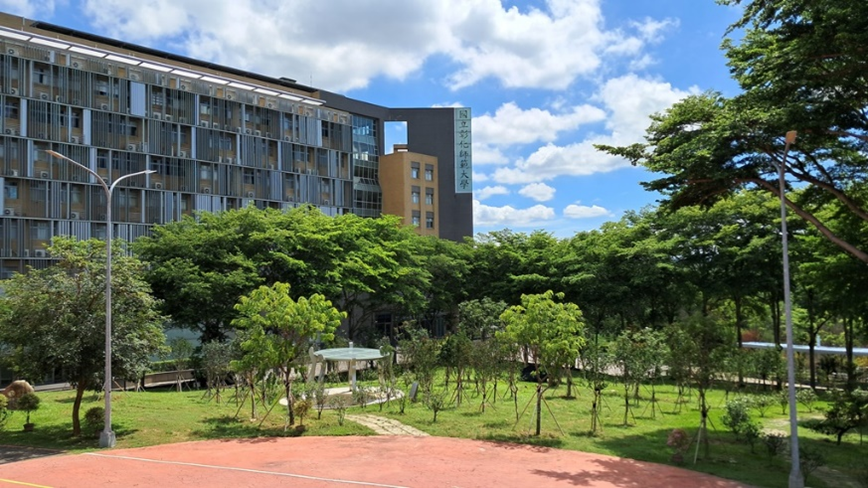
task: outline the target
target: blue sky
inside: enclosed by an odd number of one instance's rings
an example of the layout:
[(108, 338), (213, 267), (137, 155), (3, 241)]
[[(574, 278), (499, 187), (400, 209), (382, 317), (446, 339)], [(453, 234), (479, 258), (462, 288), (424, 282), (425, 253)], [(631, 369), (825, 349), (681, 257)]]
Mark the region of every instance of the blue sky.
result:
[[(475, 233), (507, 228), (525, 232), (542, 229), (563, 238), (654, 203), (659, 196), (645, 191), (638, 183), (652, 178), (646, 171), (594, 150), (592, 143), (623, 145), (641, 141), (651, 113), (661, 111), (690, 93), (714, 89), (732, 95), (739, 89), (730, 78), (719, 46), (728, 25), (739, 17), (740, 8), (717, 5), (713, 0), (207, 0), (0, 0), (0, 10), (123, 40), (278, 77), (283, 76), (377, 104), (396, 107), (470, 106), (474, 114), (474, 211)], [(388, 126), (387, 141), (400, 142), (404, 137), (400, 124)]]

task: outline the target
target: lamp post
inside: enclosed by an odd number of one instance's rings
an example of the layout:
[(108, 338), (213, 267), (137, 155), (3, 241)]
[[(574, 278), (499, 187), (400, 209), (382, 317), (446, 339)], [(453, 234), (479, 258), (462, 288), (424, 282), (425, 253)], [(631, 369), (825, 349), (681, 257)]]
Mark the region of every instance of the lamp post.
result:
[(790, 424), (790, 432), (791, 468), (788, 483), (789, 488), (804, 488), (804, 481), (800, 468), (797, 416), (795, 390), (795, 376), (793, 336), (792, 311), (789, 268), (786, 200), (785, 191), (785, 170), (787, 155), (791, 144), (795, 142), (797, 135), (797, 131), (787, 131), (785, 138), (785, 144), (783, 158), (778, 168), (781, 215), (782, 249), (783, 255), (783, 270), (787, 355), (788, 397)]
[(111, 263), (112, 251), (112, 218), (111, 214), (112, 204), (112, 193), (115, 187), (120, 181), (134, 176), (150, 174), (156, 172), (152, 170), (146, 170), (122, 176), (114, 181), (110, 186), (105, 182), (99, 174), (82, 164), (53, 150), (45, 150), (50, 155), (78, 166), (94, 176), (105, 192), (106, 198), (106, 283), (105, 294), (106, 307), (105, 318), (105, 381), (104, 385), (105, 401), (105, 407), (104, 430), (100, 433), (99, 446), (104, 448), (109, 447), (115, 447), (116, 437), (111, 427), (111, 374), (112, 344), (111, 340), (112, 322)]

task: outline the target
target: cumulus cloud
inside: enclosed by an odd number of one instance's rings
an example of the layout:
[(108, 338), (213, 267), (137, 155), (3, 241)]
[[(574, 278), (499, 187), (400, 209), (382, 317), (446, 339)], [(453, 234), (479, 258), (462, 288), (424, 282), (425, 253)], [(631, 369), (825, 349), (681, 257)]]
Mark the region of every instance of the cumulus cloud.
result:
[(474, 172), (472, 174), (472, 181), (478, 183), (484, 182), (490, 180), (490, 178), (487, 174)]
[(554, 196), (556, 189), (543, 183), (532, 183), (520, 189), (518, 193), (523, 196), (530, 198), (536, 201), (542, 202), (551, 200)]
[(506, 187), (498, 185), (499, 186), (487, 186), (479, 190), (475, 190), (473, 193), (475, 198), (479, 201), (481, 201), (495, 195), (508, 195), (510, 192)]
[(56, 5), (54, 0), (44, 0), (40, 1), (26, 0), (0, 0), (0, 11), (11, 14), (29, 18), (50, 17), (55, 9)]
[(552, 208), (541, 205), (536, 205), (532, 207), (524, 209), (517, 209), (511, 206), (495, 207), (481, 204), (478, 200), (473, 200), (473, 211), (474, 225), (481, 227), (497, 226), (498, 227), (533, 227), (542, 225), (546, 221), (550, 220), (555, 217), (555, 213)]
[[(504, 6), (501, 0), (419, 0), (358, 2), (353, 0), (185, 0), (83, 0), (84, 13), (100, 33), (140, 43), (166, 45), (191, 56), (275, 76), (286, 76), (327, 89), (344, 91), (364, 87), (377, 75), (400, 80), (419, 70), (427, 58), (439, 54), (450, 60), (456, 68), (445, 80), (454, 90), (469, 86), (485, 78), (496, 78), (506, 87), (564, 89), (579, 77), (593, 76), (602, 64), (602, 55), (636, 56), (659, 28), (652, 20), (631, 26), (636, 36), (605, 28), (599, 0), (546, 0), (542, 6), (523, 9)], [(0, 0), (9, 6), (22, 5), (32, 10), (37, 3), (20, 0)]]
[(596, 205), (588, 206), (575, 204), (571, 204), (564, 208), (563, 213), (565, 217), (576, 219), (590, 218), (606, 216), (610, 216), (610, 212), (604, 208)]
[(555, 140), (561, 132), (573, 130), (584, 124), (597, 122), (605, 119), (606, 113), (599, 108), (587, 104), (572, 107), (560, 113), (554, 113), (538, 108), (523, 110), (514, 102), (508, 102), (500, 106), (493, 115), (489, 114), (484, 114), (473, 119), (473, 132), (474, 140), (482, 144), (505, 146), (531, 143), (541, 141), (547, 142)]
[(605, 125), (606, 132), (592, 135), (581, 141), (563, 146), (547, 143), (525, 158), (519, 160), (511, 167), (499, 167), (493, 174), (494, 181), (504, 184), (524, 184), (550, 180), (560, 176), (580, 176), (613, 171), (629, 164), (626, 160), (597, 151), (593, 144), (624, 145), (642, 141), (651, 114), (662, 111), (687, 95), (700, 91), (694, 87), (687, 91), (680, 90), (661, 80), (641, 78), (633, 73), (606, 81), (592, 99), (602, 104), (608, 115)]

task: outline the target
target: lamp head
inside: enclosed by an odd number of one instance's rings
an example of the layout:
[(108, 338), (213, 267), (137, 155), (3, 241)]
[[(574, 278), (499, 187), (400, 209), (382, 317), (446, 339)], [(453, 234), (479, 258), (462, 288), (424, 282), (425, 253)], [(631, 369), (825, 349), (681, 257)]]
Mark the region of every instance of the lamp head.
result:
[(793, 130), (786, 132), (785, 140), (787, 144), (791, 144), (795, 142), (797, 135), (797, 131)]

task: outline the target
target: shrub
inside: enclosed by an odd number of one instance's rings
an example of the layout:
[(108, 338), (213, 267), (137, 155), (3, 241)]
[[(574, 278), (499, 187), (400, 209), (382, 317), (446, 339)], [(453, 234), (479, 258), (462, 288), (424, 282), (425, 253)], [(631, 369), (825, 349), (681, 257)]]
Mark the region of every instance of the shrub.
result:
[(311, 406), (311, 401), (307, 399), (301, 399), (303, 400), (298, 400), (294, 403), (293, 408), (295, 416), (298, 417), (300, 425), (303, 425), (304, 419), (307, 415), (310, 410)]
[(8, 400), (4, 395), (0, 394), (0, 431), (2, 431), (5, 426), (9, 413), (8, 404)]
[(727, 402), (725, 406), (726, 413), (721, 418), (723, 424), (733, 432), (738, 440), (741, 438), (743, 433), (751, 424), (749, 413), (749, 400), (743, 397), (739, 397)]
[(691, 443), (691, 440), (686, 432), (682, 429), (673, 429), (669, 434), (667, 438), (667, 446), (673, 449), (674, 452), (671, 458), (672, 462), (679, 464), (683, 463), (683, 455)]
[(87, 434), (97, 436), (104, 426), (105, 411), (103, 407), (96, 406), (87, 410), (84, 417), (84, 432)]
[(811, 389), (803, 389), (796, 392), (796, 398), (797, 402), (803, 405), (807, 408), (809, 413), (813, 412), (814, 405), (817, 400), (817, 396), (815, 392)]
[(349, 399), (344, 395), (336, 395), (329, 397), (328, 404), (331, 408), (337, 412), (338, 416), (338, 425), (343, 426), (346, 415), (346, 412), (349, 405)]
[(785, 435), (777, 432), (768, 432), (763, 435), (762, 438), (763, 443), (770, 458), (773, 458), (780, 453), (785, 445), (786, 437)]
[(799, 450), (800, 454), (799, 459), (800, 468), (804, 478), (804, 483), (807, 487), (807, 482), (810, 474), (826, 464), (825, 458), (820, 451), (806, 447), (800, 447)]
[(31, 424), (30, 419), (31, 413), (39, 408), (41, 400), (35, 393), (27, 393), (18, 398), (15, 409), (24, 411), (27, 413), (26, 424)]
[(767, 410), (773, 405), (777, 403), (777, 399), (771, 395), (761, 395), (751, 398), (751, 405), (756, 408), (760, 415), (760, 417), (764, 417)]

